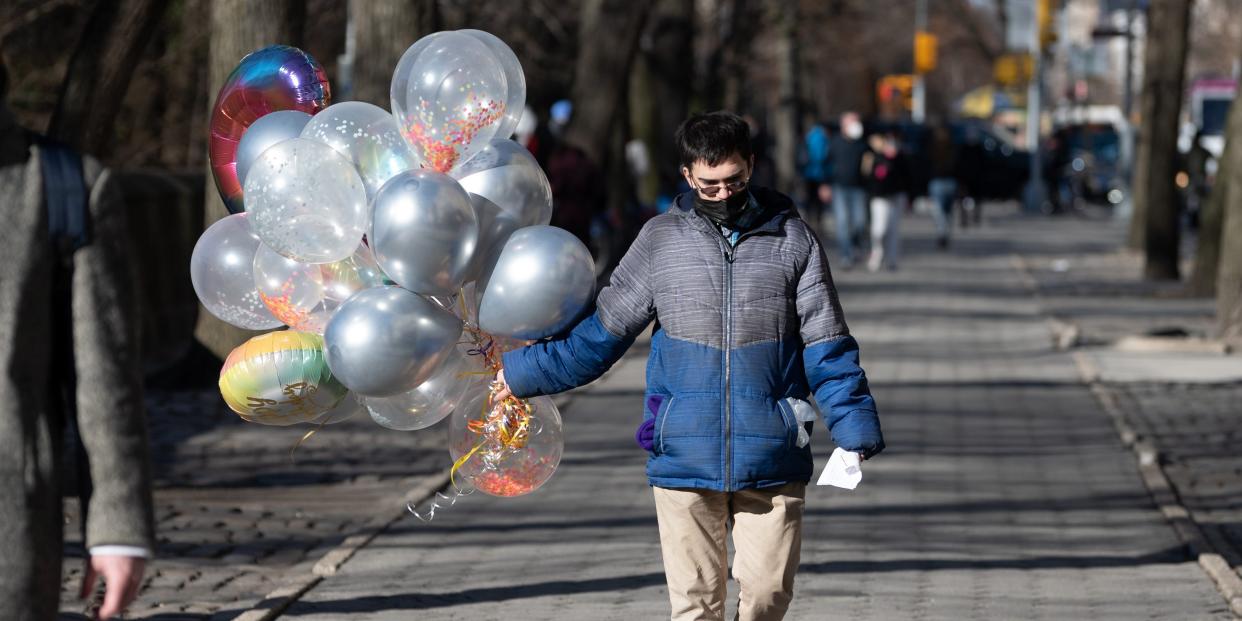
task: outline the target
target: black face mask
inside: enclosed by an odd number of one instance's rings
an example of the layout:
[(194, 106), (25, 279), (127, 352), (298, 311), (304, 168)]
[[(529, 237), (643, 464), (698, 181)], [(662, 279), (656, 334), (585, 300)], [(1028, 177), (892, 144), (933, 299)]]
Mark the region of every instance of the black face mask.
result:
[(715, 223), (734, 229), (738, 219), (748, 205), (750, 196), (748, 190), (743, 190), (732, 194), (724, 200), (709, 200), (702, 197), (697, 191), (694, 195), (694, 207), (696, 211)]

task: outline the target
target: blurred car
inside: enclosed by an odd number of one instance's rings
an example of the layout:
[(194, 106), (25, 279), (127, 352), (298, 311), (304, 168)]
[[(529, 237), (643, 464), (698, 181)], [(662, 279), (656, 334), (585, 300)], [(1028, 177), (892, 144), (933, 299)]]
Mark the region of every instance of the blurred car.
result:
[(1051, 188), (1056, 190), (1053, 194), (1054, 205), (1063, 210), (1078, 208), (1085, 204), (1118, 205), (1125, 199), (1125, 190), (1121, 153), (1122, 136), (1113, 124), (1101, 122), (1081, 122), (1062, 125), (1055, 130), (1049, 141), (1047, 171)]

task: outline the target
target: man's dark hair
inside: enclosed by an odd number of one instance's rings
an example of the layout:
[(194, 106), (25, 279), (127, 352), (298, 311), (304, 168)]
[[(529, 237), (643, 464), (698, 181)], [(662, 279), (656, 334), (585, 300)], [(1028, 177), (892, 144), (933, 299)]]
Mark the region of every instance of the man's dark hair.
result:
[(681, 164), (687, 168), (700, 161), (712, 166), (720, 164), (736, 153), (749, 162), (752, 154), (749, 126), (745, 120), (732, 112), (717, 111), (693, 115), (681, 124), (674, 135), (679, 153)]

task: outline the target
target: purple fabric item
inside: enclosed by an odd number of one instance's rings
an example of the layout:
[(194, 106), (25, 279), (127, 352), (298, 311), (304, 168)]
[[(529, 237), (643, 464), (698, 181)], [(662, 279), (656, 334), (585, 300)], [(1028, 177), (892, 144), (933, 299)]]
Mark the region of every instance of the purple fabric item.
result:
[(656, 417), (665, 398), (663, 395), (650, 395), (646, 401), (646, 409), (650, 416), (645, 416), (643, 421), (635, 432), (635, 440), (639, 446), (648, 451), (652, 451), (654, 446), (654, 430)]

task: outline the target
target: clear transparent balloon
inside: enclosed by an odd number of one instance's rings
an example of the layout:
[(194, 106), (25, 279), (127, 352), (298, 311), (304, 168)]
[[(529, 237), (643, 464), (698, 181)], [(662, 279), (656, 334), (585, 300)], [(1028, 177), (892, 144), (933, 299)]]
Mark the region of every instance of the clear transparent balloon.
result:
[(314, 116), (301, 133), (301, 137), (328, 145), (352, 162), (363, 180), (369, 201), (388, 179), (403, 171), (418, 168), (418, 162), (399, 131), (393, 115), (382, 108), (365, 102), (352, 101), (334, 104)]
[(469, 197), (456, 181), (447, 175), (427, 170), (404, 171), (388, 181), (376, 195), (372, 205), (373, 220), (369, 239), (379, 264), (390, 278), (399, 285), (414, 292), (430, 295), (452, 295), (459, 291), (467, 276), (477, 244), (478, 234), (478, 221)]
[(246, 208), (252, 216), (255, 231), (267, 246), (286, 257), (305, 263), (323, 263), (344, 260), (355, 251), (369, 225), (369, 212), (366, 193), (362, 180), (351, 162), (326, 144), (302, 138), (293, 138), (279, 143), (263, 152), (252, 166), (245, 183)]
[(353, 419), (366, 410), (362, 398), (352, 392), (348, 392), (335, 407), (309, 422), (315, 425), (333, 425)]
[(467, 192), (486, 198), (523, 226), (544, 225), (550, 223), (553, 206), (553, 199), (550, 183), (535, 157), (524, 147), (516, 142), (506, 139), (494, 139), (468, 161), (451, 172)]
[(462, 463), (454, 474), (454, 480), (461, 488), (471, 487), (493, 496), (510, 497), (524, 495), (533, 492), (549, 480), (558, 466), (563, 452), (563, 435), (560, 414), (552, 400), (547, 397), (537, 397), (524, 401), (527, 407), (489, 407), (489, 389), (482, 387), (473, 389), (450, 419), (449, 434), (450, 453), (455, 463)]
[(410, 391), (432, 376), (458, 343), (462, 328), (460, 319), (423, 297), (399, 287), (382, 286), (369, 288), (354, 295), (338, 308), (325, 329), (324, 340), (328, 363), (333, 373), (346, 387), (363, 396), (393, 396)]
[(237, 213), (226, 217), (212, 224), (199, 238), (192, 253), (190, 269), (192, 285), (198, 298), (212, 315), (230, 324), (244, 329), (261, 330), (279, 327), (282, 323), (264, 304), (255, 285), (252, 266), (261, 241), (252, 229), (249, 214)]
[(458, 32), (473, 36), (486, 44), (496, 57), (504, 71), (506, 79), (507, 95), (504, 118), (494, 135), (498, 138), (507, 138), (514, 133), (521, 119), (525, 107), (526, 81), (520, 61), (511, 48), (498, 37), (486, 31), (469, 29), (465, 29)]
[(468, 159), (494, 137), (505, 117), (508, 92), (504, 68), (491, 49), (476, 37), (459, 32), (439, 32), (419, 40), (404, 53), (395, 70), (390, 90), (393, 112), (402, 134), (423, 167), (446, 173), (458, 164)]
[(329, 320), (339, 306), (352, 295), (364, 289), (383, 284), (383, 275), (366, 244), (360, 244), (352, 257), (332, 263), (312, 264), (293, 261), (263, 245), (256, 254), (254, 264), (254, 278), (262, 300), (275, 316), (287, 325), (297, 330), (322, 334)]
[(428, 379), (409, 392), (390, 397), (367, 397), (364, 401), (371, 418), (378, 424), (387, 428), (402, 431), (411, 431), (431, 427), (445, 418), (458, 406), (467, 391), (485, 372), (482, 367), (476, 366), (470, 357), (454, 351), (435, 373)]
[(247, 128), (238, 144), (236, 158), (237, 181), (243, 184), (252, 165), (265, 150), (285, 140), (298, 137), (312, 117), (307, 113), (295, 110), (283, 110), (265, 114)]

